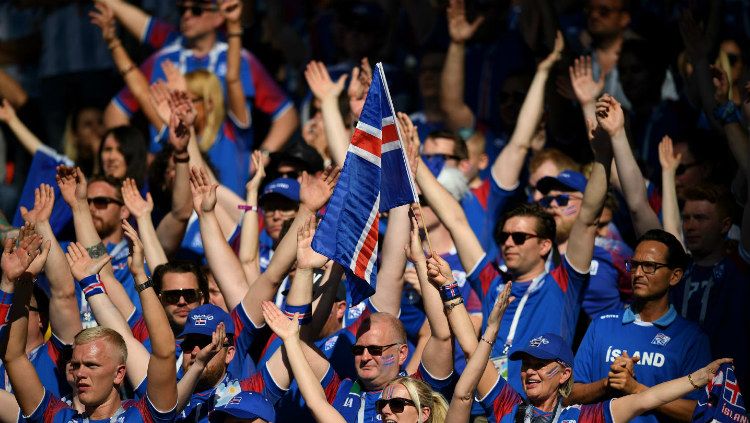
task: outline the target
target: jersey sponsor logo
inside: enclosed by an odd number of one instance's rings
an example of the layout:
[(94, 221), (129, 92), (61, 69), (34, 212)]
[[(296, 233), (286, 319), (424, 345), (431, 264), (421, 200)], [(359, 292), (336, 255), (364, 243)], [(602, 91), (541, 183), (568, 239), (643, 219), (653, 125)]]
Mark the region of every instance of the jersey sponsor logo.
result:
[(351, 398), (346, 398), (344, 402), (343, 406), (346, 407), (350, 408), (353, 407), (353, 398), (349, 397)]
[(616, 358), (620, 356), (627, 351), (631, 357), (640, 357), (640, 360), (635, 364), (644, 366), (661, 367), (665, 364), (666, 359), (663, 354), (656, 352), (649, 352), (645, 351), (641, 352), (637, 351), (631, 353), (630, 351), (613, 348), (613, 346), (609, 346), (606, 353), (605, 362), (614, 362)]
[(651, 344), (662, 346), (666, 346), (667, 344), (671, 339), (672, 338), (662, 333), (658, 333), (651, 342)]
[(577, 423), (577, 421), (575, 420), (562, 420), (562, 422), (560, 423)]
[(549, 341), (543, 336), (539, 336), (539, 337), (532, 339), (529, 344), (532, 347), (538, 347), (542, 345), (549, 344)]
[(337, 341), (339, 335), (335, 335), (326, 340), (323, 347), (324, 351), (330, 351), (335, 345)]
[(208, 321), (210, 321), (214, 319), (214, 315), (208, 315), (202, 314), (200, 315), (195, 315), (191, 316), (196, 326), (204, 326), (206, 325)]
[(621, 315), (615, 314), (606, 314), (604, 315), (599, 316), (600, 320), (601, 319), (618, 318), (619, 320), (620, 316)]
[(596, 275), (598, 271), (599, 263), (597, 260), (592, 260), (590, 266), (590, 270), (589, 272), (591, 276), (595, 276)]

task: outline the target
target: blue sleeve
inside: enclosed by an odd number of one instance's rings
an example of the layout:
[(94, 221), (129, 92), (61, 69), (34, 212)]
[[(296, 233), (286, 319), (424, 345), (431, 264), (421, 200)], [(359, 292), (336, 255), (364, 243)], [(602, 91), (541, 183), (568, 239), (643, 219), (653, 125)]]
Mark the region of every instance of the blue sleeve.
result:
[(493, 229), (498, 218), (505, 210), (509, 201), (516, 193), (520, 185), (520, 183), (510, 190), (505, 189), (499, 185), (498, 181), (496, 181), (490, 170), (489, 181), (490, 179), (490, 192), (488, 198), (488, 210), (487, 212), (489, 228)]
[(73, 411), (65, 403), (45, 389), (43, 398), (32, 414), (28, 416), (24, 416), (29, 423), (51, 423), (57, 421), (67, 421), (63, 418), (57, 418), (59, 413), (60, 414), (66, 410)]
[(136, 388), (135, 386), (133, 390), (134, 396), (134, 398), (139, 399), (146, 398), (147, 394), (147, 377), (142, 380), (142, 381)]
[(170, 423), (174, 421), (176, 414), (176, 405), (171, 410), (164, 412), (157, 410), (151, 402), (147, 395), (145, 395), (138, 401), (138, 407), (141, 412), (146, 415), (143, 416), (145, 421), (149, 421), (149, 416), (151, 421), (158, 423), (161, 422), (166, 423)]
[(267, 366), (263, 366), (260, 370), (264, 383), (264, 387), (263, 394), (270, 402), (274, 404), (289, 390), (279, 387), (276, 383), (268, 370)]
[(254, 324), (241, 301), (231, 312), (231, 317), (233, 321), (235, 329), (235, 347), (238, 353), (246, 354), (251, 349), (253, 342), (258, 334), (258, 333), (265, 325), (259, 327)]
[(588, 383), (594, 382), (593, 369), (592, 367), (595, 362), (593, 354), (595, 346), (595, 333), (598, 319), (594, 319), (590, 324), (579, 346), (574, 359), (573, 375), (575, 382)]
[[(705, 366), (711, 362), (711, 355), (708, 337), (701, 330), (696, 330), (696, 334), (693, 341), (690, 345), (685, 345), (684, 354), (680, 375), (675, 375), (677, 376), (689, 374)], [(704, 390), (694, 390), (685, 397), (694, 400), (700, 400)]]
[(502, 417), (513, 413), (514, 409), (522, 400), (520, 396), (513, 389), (504, 378), (498, 375), (497, 381), (491, 390), (481, 399), (477, 399), (484, 410), (487, 416), (494, 416), (496, 421), (500, 421)]
[(440, 393), (446, 398), (450, 398), (456, 381), (456, 374), (452, 373), (444, 379), (437, 379), (428, 372), (421, 361), (420, 361), (417, 374), (421, 377), (423, 381), (429, 385), (434, 390)]
[(582, 307), (589, 317), (593, 317), (608, 311), (619, 310), (623, 308), (618, 287), (618, 281), (619, 275), (617, 270), (613, 264), (610, 253), (601, 247), (595, 247), (590, 269), (590, 279), (588, 285), (583, 292)]

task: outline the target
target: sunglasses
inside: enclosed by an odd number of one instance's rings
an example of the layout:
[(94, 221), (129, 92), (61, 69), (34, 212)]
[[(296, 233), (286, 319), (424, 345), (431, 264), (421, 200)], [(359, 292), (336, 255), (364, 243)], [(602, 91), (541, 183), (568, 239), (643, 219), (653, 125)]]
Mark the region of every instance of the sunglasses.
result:
[(692, 162), (694, 163), (682, 164), (678, 165), (678, 166), (675, 171), (675, 175), (679, 176), (683, 174), (689, 169), (693, 167), (697, 166), (701, 164), (700, 162)]
[(185, 3), (181, 3), (177, 5), (177, 8), (180, 16), (184, 15), (186, 11), (190, 11), (193, 16), (199, 17), (206, 11), (214, 12), (219, 10), (216, 6), (204, 6), (197, 4)]
[(571, 199), (579, 199), (579, 197), (572, 196), (569, 194), (559, 194), (557, 195), (549, 195), (544, 197), (538, 201), (538, 204), (544, 208), (549, 208), (552, 204), (553, 200), (558, 206), (563, 207), (567, 206)]
[(180, 345), (183, 352), (188, 353), (192, 352), (196, 346), (200, 349), (204, 348), (211, 343), (213, 337), (204, 335), (187, 335)]
[(422, 157), (425, 160), (429, 160), (438, 157), (445, 161), (450, 160), (455, 160), (460, 162), (461, 158), (455, 155), (441, 154), (423, 154)]
[(184, 298), (186, 303), (195, 303), (200, 301), (201, 295), (199, 289), (178, 289), (174, 290), (170, 290), (162, 291), (160, 295), (161, 298), (164, 303), (172, 305), (180, 303), (180, 298)]
[(521, 232), (501, 232), (498, 237), (499, 246), (500, 245), (504, 244), (509, 237), (511, 238), (514, 244), (518, 246), (522, 245), (529, 239), (538, 237), (538, 235)]
[(358, 356), (363, 355), (365, 350), (367, 350), (371, 356), (381, 356), (384, 350), (391, 347), (400, 344), (396, 343), (385, 345), (384, 346), (372, 345), (352, 345), (352, 351), (353, 355)]
[(93, 204), (95, 208), (100, 209), (105, 209), (112, 203), (122, 206), (124, 203), (117, 199), (108, 197), (98, 196), (100, 197), (86, 198), (89, 205)]
[(640, 267), (645, 274), (655, 274), (658, 269), (664, 267), (669, 267), (669, 265), (662, 263), (647, 261), (625, 260), (625, 268), (626, 272), (633, 273)]
[(407, 405), (408, 406), (416, 407), (415, 402), (409, 399), (396, 397), (397, 398), (385, 399), (380, 399), (376, 401), (376, 409), (378, 414), (382, 414), (382, 410), (388, 405), (392, 413), (397, 414), (402, 413)]

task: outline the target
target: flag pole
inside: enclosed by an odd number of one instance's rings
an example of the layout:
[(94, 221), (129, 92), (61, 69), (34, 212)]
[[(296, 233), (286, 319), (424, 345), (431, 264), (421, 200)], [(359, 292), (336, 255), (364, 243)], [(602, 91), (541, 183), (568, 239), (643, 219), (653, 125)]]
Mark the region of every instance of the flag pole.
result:
[(424, 220), (421, 205), (418, 201), (417, 206), (419, 210), (420, 218), (420, 219), (425, 236), (425, 238), (427, 242), (430, 255), (432, 255), (433, 251), (434, 251), (431, 245), (431, 243), (428, 230), (427, 229)]

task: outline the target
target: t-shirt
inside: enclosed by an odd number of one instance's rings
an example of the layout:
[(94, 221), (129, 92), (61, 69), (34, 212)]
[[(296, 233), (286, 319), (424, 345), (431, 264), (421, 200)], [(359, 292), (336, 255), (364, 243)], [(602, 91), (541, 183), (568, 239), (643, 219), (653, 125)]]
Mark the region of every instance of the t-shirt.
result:
[[(741, 249), (736, 248), (711, 268), (693, 264), (688, 268), (681, 282), (671, 291), (672, 299), (676, 309), (683, 317), (698, 324), (708, 336), (713, 358), (733, 357), (737, 376), (740, 381), (750, 380), (750, 309), (747, 305), (747, 300), (750, 296), (750, 255), (744, 254)], [(747, 393), (749, 384), (745, 382), (741, 387)]]
[(208, 413), (216, 407), (227, 404), (234, 396), (243, 391), (260, 393), (268, 399), (274, 405), (286, 391), (276, 385), (267, 369), (264, 365), (260, 370), (249, 377), (241, 380), (231, 378), (228, 373), (213, 389), (193, 394), (190, 400), (183, 410), (175, 418), (175, 422), (189, 422), (208, 423)]
[(593, 255), (590, 268), (590, 279), (582, 294), (582, 308), (588, 316), (592, 318), (600, 314), (610, 311), (618, 311), (624, 308), (618, 286), (618, 281), (620, 276), (620, 272), (615, 264), (617, 259), (607, 250), (598, 246), (594, 246)]
[(112, 419), (91, 420), (84, 414), (78, 412), (56, 396), (45, 390), (44, 397), (33, 413), (26, 417), (28, 422), (33, 423), (37, 422), (50, 423), (109, 423), (113, 421), (133, 423), (169, 423), (174, 421), (175, 410), (164, 412), (157, 410), (148, 398), (144, 397), (139, 400), (127, 400), (122, 402), (121, 407)]
[[(584, 383), (591, 383), (607, 377), (612, 363), (626, 350), (631, 357), (638, 355), (641, 360), (634, 366), (635, 375), (639, 383), (650, 386), (686, 375), (708, 364), (711, 360), (708, 339), (696, 324), (688, 321), (678, 315), (674, 307), (670, 307), (669, 311), (663, 316), (653, 322), (644, 322), (629, 308), (621, 312), (602, 315), (592, 321), (576, 353), (574, 365), (574, 381)], [(633, 420), (640, 422), (659, 422), (655, 412), (648, 412)], [(690, 399), (698, 399), (700, 391), (696, 391), (686, 396)]]
[[(502, 319), (496, 342), (493, 347), (492, 358), (497, 364), (499, 358), (508, 354), (512, 345), (526, 345), (531, 339), (544, 333), (556, 333), (571, 344), (578, 316), (580, 292), (589, 277), (588, 273), (581, 273), (573, 268), (564, 256), (558, 266), (530, 281), (514, 281), (511, 292), (515, 299), (507, 308)], [(480, 294), (485, 327), (487, 319), (498, 296), (503, 289), (509, 275), (500, 273), (496, 265), (485, 255), (477, 264), (467, 277), (473, 289)], [(507, 361), (507, 379), (517, 392), (523, 392), (520, 377), (521, 361)], [(514, 316), (518, 313), (517, 327), (512, 339), (508, 339)], [(523, 298), (528, 290), (528, 297), (524, 303)]]
[[(521, 397), (502, 377), (498, 377), (497, 382), (485, 397), (479, 400), (488, 417), (488, 421), (495, 423), (513, 423), (519, 407), (524, 401)], [(588, 405), (574, 405), (563, 408), (557, 421), (565, 423), (579, 422), (584, 423), (614, 423), (610, 409), (610, 400), (599, 403)], [(529, 404), (527, 410), (533, 416), (539, 416), (552, 417), (552, 413), (546, 413)]]

